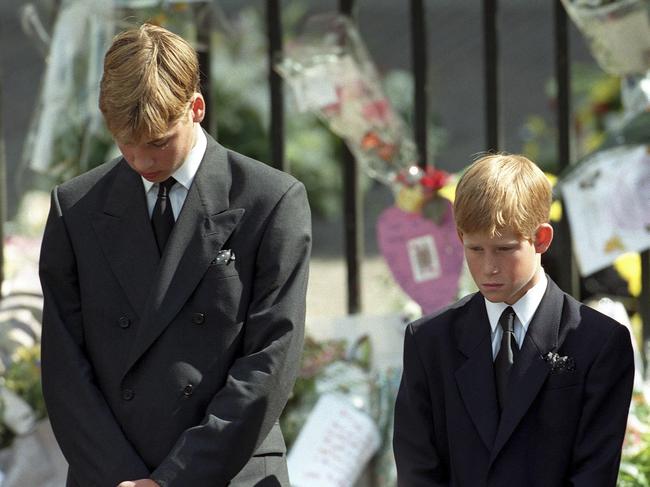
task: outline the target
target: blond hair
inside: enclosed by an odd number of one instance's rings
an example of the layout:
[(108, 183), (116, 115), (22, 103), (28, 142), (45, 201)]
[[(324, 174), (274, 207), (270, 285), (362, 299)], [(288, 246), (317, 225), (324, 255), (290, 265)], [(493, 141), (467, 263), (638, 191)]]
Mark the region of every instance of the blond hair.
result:
[(473, 163), (461, 178), (457, 186), (454, 207), (454, 214), (457, 228), (464, 233), (486, 233), (491, 237), (500, 237), (503, 230), (511, 230), (521, 238), (533, 239), (536, 231), (540, 224), (548, 222), (552, 197), (551, 185), (545, 175), (534, 163), (524, 156), (500, 153), (484, 156)]
[(189, 108), (189, 104), (195, 92), (199, 91), (200, 76), (197, 53), (189, 43), (177, 35), (163, 28), (149, 24), (144, 24), (138, 28), (122, 32), (116, 36), (104, 59), (104, 70), (100, 88), (99, 107), (104, 116), (109, 130), (118, 142), (129, 142), (160, 138), (169, 130), (169, 126), (178, 120)]

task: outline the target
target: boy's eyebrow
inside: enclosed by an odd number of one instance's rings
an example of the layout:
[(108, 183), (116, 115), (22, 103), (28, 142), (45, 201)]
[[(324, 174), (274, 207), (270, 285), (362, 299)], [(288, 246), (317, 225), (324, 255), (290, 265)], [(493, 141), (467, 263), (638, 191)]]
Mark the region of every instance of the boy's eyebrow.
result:
[(149, 141), (148, 144), (155, 144), (164, 141), (170, 137), (169, 135), (165, 135), (163, 136)]

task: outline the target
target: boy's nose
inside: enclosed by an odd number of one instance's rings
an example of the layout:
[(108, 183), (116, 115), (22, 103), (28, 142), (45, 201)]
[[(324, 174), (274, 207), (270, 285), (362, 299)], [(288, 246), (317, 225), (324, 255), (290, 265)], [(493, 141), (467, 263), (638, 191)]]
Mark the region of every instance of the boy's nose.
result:
[(493, 260), (492, 260), (487, 259), (484, 266), (484, 271), (486, 275), (492, 275), (498, 273), (498, 267), (497, 263)]
[(140, 170), (140, 171), (148, 169), (152, 166), (154, 162), (152, 158), (145, 154), (141, 153), (134, 152), (132, 155), (132, 164), (136, 170)]

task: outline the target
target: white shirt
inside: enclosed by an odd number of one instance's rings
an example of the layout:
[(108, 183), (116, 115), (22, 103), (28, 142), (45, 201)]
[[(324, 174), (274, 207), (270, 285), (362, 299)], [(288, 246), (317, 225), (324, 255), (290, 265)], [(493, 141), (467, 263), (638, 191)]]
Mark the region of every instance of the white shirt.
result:
[(503, 332), (502, 328), (498, 324), (499, 319), (504, 310), (509, 306), (513, 308), (515, 315), (514, 333), (518, 347), (521, 348), (525, 335), (532, 319), (544, 295), (547, 285), (547, 279), (543, 269), (540, 269), (541, 279), (516, 302), (512, 306), (502, 302), (495, 303), (485, 299), (486, 308), (491, 328), (491, 338), (493, 358), (496, 358), (500, 345)]
[[(207, 139), (200, 125), (196, 122), (195, 126), (196, 136), (195, 144), (191, 150), (183, 163), (171, 176), (175, 178), (177, 182), (170, 190), (169, 197), (172, 207), (174, 217), (175, 221), (179, 215), (197, 171), (204, 156), (207, 146)], [(142, 178), (147, 201), (148, 208), (150, 219), (157, 199), (158, 189), (159, 185)]]

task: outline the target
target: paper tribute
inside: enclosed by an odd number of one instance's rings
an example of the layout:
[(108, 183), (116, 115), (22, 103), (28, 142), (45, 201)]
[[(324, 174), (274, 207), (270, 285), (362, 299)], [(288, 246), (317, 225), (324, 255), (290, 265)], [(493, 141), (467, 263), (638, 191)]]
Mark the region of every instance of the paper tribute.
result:
[(336, 394), (326, 394), (321, 397), (298, 436), (288, 456), (288, 467), (290, 480), (292, 487), (352, 487), (362, 472), (366, 464), (380, 446), (380, 434), (374, 422), (368, 415), (354, 407), (344, 396)]
[(650, 157), (645, 146), (620, 147), (597, 153), (588, 160), (584, 162), (579, 171), (575, 171), (560, 185), (570, 225), (577, 260), (581, 276), (587, 276), (612, 264), (616, 258), (627, 252), (639, 252), (650, 248)]
[(646, 0), (617, 0), (604, 5), (597, 6), (581, 5), (570, 0), (562, 0), (567, 12), (588, 41), (591, 51), (601, 68), (610, 74), (619, 75), (643, 74), (650, 68), (650, 18), (648, 14), (648, 5)]
[(407, 244), (411, 266), (415, 282), (420, 282), (437, 279), (441, 273), (441, 268), (439, 259), (433, 239), (431, 235), (424, 236), (415, 238), (408, 241)]
[(451, 204), (448, 200), (442, 199), (444, 211), (442, 220), (437, 224), (419, 213), (406, 211), (398, 207), (390, 207), (382, 212), (377, 222), (377, 237), (379, 248), (393, 276), (404, 292), (420, 305), (425, 314), (431, 313), (451, 303), (456, 298), (463, 261), (463, 248), (456, 234)]

